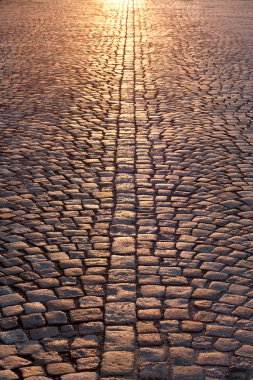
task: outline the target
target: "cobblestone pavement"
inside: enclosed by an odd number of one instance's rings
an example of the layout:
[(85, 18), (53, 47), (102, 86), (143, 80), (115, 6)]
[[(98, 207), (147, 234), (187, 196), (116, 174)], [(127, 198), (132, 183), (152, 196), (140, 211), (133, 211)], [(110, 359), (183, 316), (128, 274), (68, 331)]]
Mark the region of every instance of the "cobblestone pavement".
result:
[(252, 123), (253, 113), (253, 2), (247, 0), (3, 0), (0, 4), (1, 180), (1, 243), (0, 298), (1, 314), (0, 379), (59, 380), (88, 380), (165, 379), (178, 380), (253, 379), (253, 235), (252, 228), (253, 208)]

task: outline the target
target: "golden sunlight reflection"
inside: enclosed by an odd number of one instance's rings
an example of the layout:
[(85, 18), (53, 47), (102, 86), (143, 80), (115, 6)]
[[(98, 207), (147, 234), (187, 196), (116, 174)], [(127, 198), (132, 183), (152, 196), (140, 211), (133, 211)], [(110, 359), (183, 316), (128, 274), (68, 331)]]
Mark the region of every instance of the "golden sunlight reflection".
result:
[(119, 6), (120, 3), (122, 3), (122, 0), (106, 0), (107, 3), (112, 5)]

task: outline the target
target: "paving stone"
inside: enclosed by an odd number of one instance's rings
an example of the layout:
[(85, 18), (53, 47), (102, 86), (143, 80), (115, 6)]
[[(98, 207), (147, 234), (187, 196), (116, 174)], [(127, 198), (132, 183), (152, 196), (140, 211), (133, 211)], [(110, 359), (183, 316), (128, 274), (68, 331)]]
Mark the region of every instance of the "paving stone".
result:
[(109, 271), (109, 279), (108, 279), (110, 283), (131, 283), (135, 281), (135, 270), (129, 269), (112, 269), (110, 270)]
[(213, 338), (211, 337), (204, 336), (201, 336), (193, 338), (192, 347), (198, 349), (211, 349), (213, 345)]
[(225, 315), (218, 315), (216, 319), (216, 323), (217, 322), (222, 325), (233, 326), (234, 326), (237, 320), (237, 318), (235, 317), (233, 317)]
[(82, 339), (82, 347), (95, 348), (99, 347), (101, 343), (101, 337), (96, 335), (84, 335)]
[(16, 293), (9, 295), (7, 295), (9, 294), (0, 296), (0, 306), (3, 307), (14, 305), (16, 305), (21, 304), (25, 302), (25, 299), (21, 296), (18, 294), (14, 294)]
[(97, 357), (89, 357), (87, 358), (83, 358), (77, 359), (77, 370), (96, 370), (99, 364), (99, 358)]
[(234, 332), (234, 328), (230, 327), (222, 326), (215, 324), (208, 324), (206, 328), (206, 334), (208, 335), (222, 337), (230, 337), (232, 336)]
[(158, 298), (157, 300), (154, 296), (153, 298), (144, 297), (142, 298), (138, 298), (136, 302), (137, 307), (141, 309), (156, 309), (156, 308), (160, 309), (161, 307), (161, 302)]
[(0, 366), (5, 369), (14, 369), (26, 366), (30, 364), (31, 363), (30, 361), (20, 357), (16, 355), (12, 356), (9, 356), (4, 358), (0, 360)]
[(253, 349), (252, 345), (241, 345), (243, 346), (239, 348), (235, 353), (236, 355), (248, 358), (253, 358)]
[(13, 328), (18, 327), (18, 321), (17, 317), (10, 317), (6, 318), (2, 318), (0, 321), (0, 327), (5, 330), (8, 330)]
[(18, 377), (13, 371), (9, 370), (3, 370), (0, 372), (1, 378), (1, 380), (13, 380), (18, 379)]
[(113, 324), (132, 323), (136, 321), (135, 303), (126, 302), (116, 302), (112, 303), (107, 303), (105, 307), (105, 320), (107, 324)]
[(103, 334), (104, 330), (104, 326), (103, 322), (89, 322), (85, 323), (81, 323), (79, 326), (79, 332), (81, 335), (90, 334), (96, 334), (98, 333)]
[(144, 347), (139, 349), (139, 360), (145, 363), (146, 362), (163, 362), (167, 359), (166, 358), (165, 352), (163, 348), (152, 348)]
[(197, 298), (211, 300), (216, 300), (218, 297), (220, 293), (221, 292), (211, 289), (197, 289), (193, 292), (192, 296), (193, 298)]
[(27, 303), (23, 304), (24, 309), (26, 314), (35, 313), (42, 313), (46, 311), (46, 308), (42, 303), (38, 302), (30, 302), (32, 303)]
[(58, 335), (59, 331), (57, 327), (53, 326), (48, 326), (50, 327), (45, 327), (37, 328), (30, 330), (30, 332), (31, 338), (35, 340), (44, 338), (49, 337), (53, 337)]
[(244, 343), (252, 344), (253, 342), (253, 331), (238, 330), (234, 333), (233, 337), (237, 340)]
[(253, 310), (250, 308), (245, 307), (241, 306), (238, 307), (234, 310), (233, 310), (232, 314), (240, 318), (248, 318), (252, 317), (253, 313)]
[(154, 323), (155, 322), (147, 321), (138, 321), (136, 324), (137, 330), (139, 334), (144, 333), (142, 334), (149, 333), (154, 333), (158, 332), (158, 330)]
[(235, 306), (243, 304), (247, 299), (247, 297), (243, 296), (228, 294), (224, 294), (220, 299), (220, 301), (226, 303), (234, 305), (232, 306), (236, 305)]
[(133, 353), (126, 351), (108, 351), (103, 354), (101, 372), (102, 376), (119, 375), (130, 375), (133, 373), (134, 367), (134, 357)]
[(46, 324), (45, 320), (42, 315), (42, 314), (37, 313), (33, 313), (26, 316), (21, 316), (22, 326), (23, 324), (24, 328), (34, 328), (43, 326)]
[(202, 368), (198, 366), (186, 366), (188, 367), (182, 366), (176, 366), (173, 368), (172, 379), (175, 380), (201, 380), (205, 379), (205, 377), (204, 372)]
[(159, 334), (157, 333), (144, 333), (138, 335), (138, 342), (140, 346), (160, 346), (161, 344), (161, 338)]
[(145, 309), (143, 310), (138, 310), (137, 314), (139, 319), (144, 320), (160, 320), (161, 318), (161, 310), (155, 309)]
[(173, 319), (182, 320), (190, 319), (189, 311), (187, 309), (183, 309), (169, 308), (171, 309), (166, 309), (164, 313), (164, 318), (169, 320), (170, 319), (175, 320)]
[(192, 292), (192, 288), (190, 287), (178, 286), (168, 286), (166, 289), (166, 297), (169, 298), (190, 298)]
[(228, 366), (230, 361), (230, 357), (229, 354), (225, 353), (217, 352), (213, 351), (213, 352), (200, 353), (198, 356), (197, 363), (201, 365), (220, 366)]
[(52, 290), (34, 290), (32, 291), (28, 291), (27, 294), (29, 301), (34, 302), (45, 302), (56, 299), (56, 297)]
[(80, 289), (76, 287), (67, 286), (63, 286), (63, 287), (57, 289), (56, 291), (59, 297), (65, 299), (79, 297), (83, 295), (83, 291)]
[(136, 297), (136, 285), (131, 283), (127, 284), (122, 284), (118, 283), (120, 284), (108, 284), (106, 292), (108, 301), (116, 302), (119, 301), (135, 301)]
[(40, 342), (38, 341), (34, 340), (29, 340), (28, 342), (22, 343), (17, 343), (16, 346), (17, 349), (19, 354), (22, 355), (32, 355), (44, 351), (44, 349)]
[(169, 333), (168, 336), (168, 340), (171, 346), (180, 346), (189, 347), (191, 344), (192, 338), (191, 334), (185, 333)]
[(130, 254), (135, 252), (135, 239), (131, 237), (115, 237), (113, 241), (112, 248), (113, 253), (120, 254)]
[(113, 327), (108, 326), (105, 331), (105, 350), (108, 351), (123, 351), (121, 350), (128, 351), (134, 351), (135, 345), (134, 332), (132, 327), (123, 326)]
[(56, 375), (61, 375), (75, 372), (74, 368), (73, 367), (70, 363), (51, 363), (47, 365), (47, 372), (51, 375), (55, 376)]
[(74, 301), (71, 299), (59, 299), (55, 300), (47, 302), (47, 307), (49, 311), (66, 311), (71, 309), (75, 309), (76, 306), (75, 305)]
[(195, 321), (206, 322), (212, 322), (216, 319), (217, 315), (217, 314), (212, 312), (206, 311), (199, 311), (194, 315), (194, 319)]
[(67, 339), (59, 338), (44, 338), (42, 342), (43, 344), (43, 345), (47, 351), (66, 352), (70, 351), (69, 350), (69, 344)]
[(169, 374), (167, 363), (156, 363), (152, 362), (154, 363), (145, 363), (140, 365), (140, 378), (143, 379), (167, 379)]
[(8, 306), (3, 308), (2, 311), (3, 316), (9, 317), (10, 316), (16, 316), (22, 314), (24, 310), (22, 306), (20, 305), (17, 305), (13, 306)]
[(144, 298), (145, 297), (160, 297), (164, 296), (165, 292), (165, 288), (164, 286), (154, 285), (145, 285), (141, 287), (141, 292)]
[(56, 352), (35, 352), (37, 353), (32, 353), (32, 357), (34, 360), (34, 364), (37, 365), (45, 365), (49, 363), (58, 363), (62, 361), (62, 359), (60, 355)]
[(98, 378), (97, 373), (95, 372), (79, 372), (81, 373), (69, 374), (61, 376), (61, 380), (97, 380)]
[(14, 355), (17, 353), (16, 346), (14, 345), (0, 345), (0, 357), (1, 359), (9, 356)]
[(132, 269), (135, 267), (135, 263), (134, 256), (130, 257), (129, 256), (111, 255), (111, 267), (114, 268), (127, 268)]
[(103, 301), (101, 297), (97, 297), (87, 296), (85, 297), (81, 297), (78, 302), (81, 308), (91, 308), (102, 307), (103, 305)]
[(32, 376), (28, 379), (33, 380), (50, 380), (50, 378), (46, 376), (39, 376), (35, 375), (37, 376)]
[(19, 329), (15, 329), (17, 330), (13, 330), (5, 332), (1, 332), (0, 335), (0, 339), (6, 344), (10, 344), (22, 342), (29, 340), (23, 330)]
[(202, 331), (203, 331), (203, 324), (202, 322), (188, 321), (183, 321), (182, 324), (182, 330), (183, 332), (187, 332), (192, 333), (190, 332), (198, 333)]
[(55, 311), (46, 313), (45, 312), (45, 316), (48, 324), (51, 325), (59, 325), (66, 324), (67, 322), (67, 317), (65, 313), (60, 311)]
[(71, 321), (75, 323), (78, 322), (85, 322), (97, 320), (102, 320), (103, 315), (102, 314), (101, 310), (97, 308), (92, 308), (90, 309), (82, 309), (72, 310), (70, 311), (70, 315)]
[(235, 308), (235, 306), (230, 304), (231, 305), (227, 304), (218, 302), (213, 304), (212, 311), (219, 313), (224, 314), (230, 315)]
[(160, 331), (161, 333), (174, 332), (178, 332), (179, 330), (179, 321), (177, 320), (166, 320), (164, 321), (160, 321)]
[(219, 338), (215, 343), (214, 348), (219, 351), (225, 351), (223, 352), (230, 351), (235, 351), (239, 346), (240, 345), (239, 342), (234, 339), (224, 338)]
[(171, 361), (172, 361), (173, 365), (190, 365), (194, 364), (195, 358), (194, 350), (189, 348), (183, 347), (184, 348), (178, 347), (173, 347), (171, 348), (170, 349), (170, 353), (169, 353)]
[(23, 377), (26, 378), (28, 378), (32, 376), (44, 376), (46, 375), (44, 369), (42, 367), (38, 366), (33, 366), (29, 367), (21, 368), (21, 372)]

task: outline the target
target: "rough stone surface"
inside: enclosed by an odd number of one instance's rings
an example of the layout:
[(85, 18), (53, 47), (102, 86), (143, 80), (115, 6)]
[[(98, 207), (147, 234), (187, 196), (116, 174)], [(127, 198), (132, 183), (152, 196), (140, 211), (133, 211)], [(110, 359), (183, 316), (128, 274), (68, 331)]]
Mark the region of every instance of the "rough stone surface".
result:
[(202, 368), (198, 366), (186, 366), (188, 367), (182, 366), (175, 366), (173, 369), (172, 380), (203, 380), (205, 379), (204, 372)]
[(0, 371), (1, 380), (13, 380), (18, 379), (18, 377), (13, 371), (9, 370), (4, 370)]
[(134, 358), (133, 353), (132, 353), (125, 351), (119, 351), (111, 352), (113, 351), (109, 351), (105, 353), (104, 353), (102, 358), (102, 362), (101, 373), (103, 375), (109, 376), (110, 375), (129, 375), (133, 373), (134, 365)]
[(253, 264), (252, 226), (253, 212), (253, 128), (252, 71), (253, 55), (252, 0), (119, 0), (0, 0), (0, 277), (0, 379), (59, 380), (120, 380), (139, 379), (204, 380), (227, 379), (250, 380), (253, 375), (253, 291), (252, 286)]

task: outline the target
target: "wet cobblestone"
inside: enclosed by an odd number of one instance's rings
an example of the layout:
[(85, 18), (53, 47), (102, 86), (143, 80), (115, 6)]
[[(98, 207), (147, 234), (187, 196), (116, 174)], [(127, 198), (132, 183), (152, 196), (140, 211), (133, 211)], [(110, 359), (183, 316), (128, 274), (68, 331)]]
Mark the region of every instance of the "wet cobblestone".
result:
[(251, 380), (253, 376), (253, 235), (252, 231), (253, 205), (253, 130), (252, 71), (253, 11), (252, 2), (245, 0), (173, 0), (165, 2), (149, 0), (1, 0), (0, 5), (0, 96), (1, 159), (0, 306), (0, 380), (24, 379), (33, 380), (125, 380), (129, 379), (203, 380), (228, 379)]

